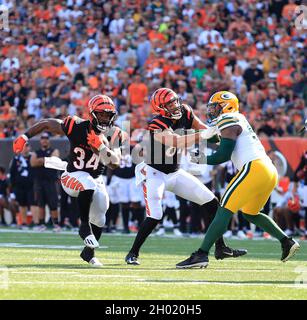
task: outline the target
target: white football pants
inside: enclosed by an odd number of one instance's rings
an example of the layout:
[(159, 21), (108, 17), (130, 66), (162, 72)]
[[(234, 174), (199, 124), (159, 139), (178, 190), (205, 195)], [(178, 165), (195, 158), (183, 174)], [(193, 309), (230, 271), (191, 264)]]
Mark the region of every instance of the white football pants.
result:
[[(181, 169), (173, 173), (167, 174), (157, 170), (146, 164), (141, 170), (141, 174), (144, 175), (144, 179), (142, 183), (145, 201), (147, 216), (158, 220), (162, 219), (163, 213), (162, 204), (164, 190), (172, 192), (178, 196), (185, 199), (196, 203), (202, 205), (214, 199), (215, 195), (194, 176)], [(139, 171), (139, 168), (135, 169)]]

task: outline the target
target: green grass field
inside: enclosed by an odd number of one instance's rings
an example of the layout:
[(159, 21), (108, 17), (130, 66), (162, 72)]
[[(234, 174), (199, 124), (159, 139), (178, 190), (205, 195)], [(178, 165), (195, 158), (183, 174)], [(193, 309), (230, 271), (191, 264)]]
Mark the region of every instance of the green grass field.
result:
[[(181, 238), (166, 238), (150, 237), (144, 246), (141, 256), (141, 266), (132, 267), (124, 264), (124, 258), (135, 236), (103, 235), (97, 255), (105, 265), (100, 269), (92, 269), (78, 257), (82, 243), (76, 234), (31, 233), (23, 232), (0, 232), (0, 299), (153, 299), (307, 299), (307, 242), (301, 242), (301, 249), (293, 259), (286, 263), (280, 262), (280, 242), (268, 240), (259, 241), (253, 240), (237, 241), (239, 240), (228, 241), (233, 247), (248, 248), (249, 254), (243, 258), (216, 261), (212, 255), (207, 269), (182, 270), (175, 270), (175, 264), (185, 258), (200, 245), (201, 239)], [(305, 271), (305, 285), (295, 284), (303, 267)]]

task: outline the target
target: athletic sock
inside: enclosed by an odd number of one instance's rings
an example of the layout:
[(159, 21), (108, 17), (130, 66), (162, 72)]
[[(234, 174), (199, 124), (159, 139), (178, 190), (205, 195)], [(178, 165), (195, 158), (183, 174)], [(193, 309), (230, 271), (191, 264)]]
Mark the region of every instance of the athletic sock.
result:
[(140, 227), (140, 226), (144, 220), (145, 212), (144, 213), (144, 208), (140, 207), (141, 208), (135, 208), (134, 211), (134, 216), (136, 221), (137, 219), (138, 227)]
[(81, 223), (89, 223), (89, 216), (90, 206), (91, 204), (94, 191), (95, 190), (85, 190), (80, 192), (78, 197), (77, 198), (80, 211), (80, 217)]
[(286, 235), (272, 219), (268, 216), (262, 213), (260, 213), (257, 215), (251, 215), (243, 213), (244, 218), (248, 221), (263, 229), (263, 230), (279, 240), (281, 240), (285, 237), (287, 237)]
[[(205, 222), (207, 230), (214, 219), (215, 216), (219, 207), (219, 202), (217, 198), (215, 198), (209, 202), (202, 205), (202, 207), (205, 211)], [(225, 247), (226, 245), (222, 236), (215, 242), (216, 249), (217, 248)]]
[(130, 212), (130, 208), (126, 205), (122, 205), (122, 214), (123, 224), (124, 230), (129, 230), (129, 222)]
[(85, 247), (84, 248), (81, 253), (80, 256), (84, 261), (88, 262), (95, 256), (95, 252), (93, 248)]
[(52, 218), (52, 221), (53, 225), (58, 225), (59, 223), (58, 218)]
[(169, 220), (171, 220), (175, 228), (176, 227), (178, 226), (178, 221), (175, 208), (171, 207), (166, 207), (165, 211), (165, 215), (168, 216)]
[(45, 219), (39, 219), (39, 225), (45, 225)]
[(233, 213), (229, 210), (225, 208), (221, 207), (219, 207), (215, 216), (207, 231), (206, 235), (200, 247), (204, 252), (209, 253), (210, 249), (213, 245), (216, 240), (220, 238), (226, 232), (229, 222), (233, 215)]
[(132, 247), (130, 251), (130, 252), (135, 254), (138, 255), (141, 247), (147, 238), (155, 228), (160, 221), (149, 217), (147, 217), (143, 222), (140, 227), (135, 239)]
[(90, 223), (93, 235), (94, 235), (97, 241), (99, 241), (100, 238), (102, 233), (103, 229), (102, 227), (99, 227), (91, 223)]

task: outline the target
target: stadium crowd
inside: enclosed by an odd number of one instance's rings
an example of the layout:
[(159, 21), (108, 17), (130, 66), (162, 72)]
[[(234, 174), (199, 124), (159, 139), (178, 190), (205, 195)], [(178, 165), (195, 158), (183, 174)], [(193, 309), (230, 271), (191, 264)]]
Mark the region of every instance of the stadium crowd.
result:
[[(134, 132), (146, 127), (147, 120), (151, 117), (149, 95), (160, 86), (173, 88), (184, 101), (191, 105), (197, 115), (205, 121), (205, 106), (211, 92), (215, 90), (230, 90), (239, 96), (240, 108), (260, 136), (286, 136), (298, 134), (305, 117), (307, 94), (306, 31), (296, 25), (297, 14), (294, 10), (302, 1), (286, 0), (243, 1), (235, 0), (220, 1), (182, 0), (150, 1), (146, 0), (99, 0), (89, 1), (85, 0), (49, 1), (0, 0), (0, 4), (9, 7), (9, 30), (1, 30), (0, 38), (0, 138), (15, 137), (40, 119), (50, 117), (63, 119), (68, 115), (87, 116), (86, 102), (95, 94), (103, 93), (114, 99), (119, 111), (118, 126), (128, 119)], [(180, 203), (179, 208), (184, 208), (186, 204)], [(181, 224), (181, 231), (186, 232)]]

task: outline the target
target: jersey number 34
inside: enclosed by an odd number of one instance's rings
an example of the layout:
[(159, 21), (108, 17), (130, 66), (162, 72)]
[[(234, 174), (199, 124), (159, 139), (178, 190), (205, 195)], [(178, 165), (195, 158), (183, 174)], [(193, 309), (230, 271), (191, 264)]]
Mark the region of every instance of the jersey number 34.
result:
[(74, 167), (79, 170), (81, 170), (85, 168), (87, 169), (91, 169), (95, 170), (98, 168), (99, 162), (99, 156), (94, 153), (93, 153), (91, 158), (86, 162), (85, 161), (85, 157), (86, 155), (85, 150), (79, 147), (75, 147), (77, 148), (74, 148), (74, 152), (77, 156), (76, 159), (77, 160), (73, 162)]

